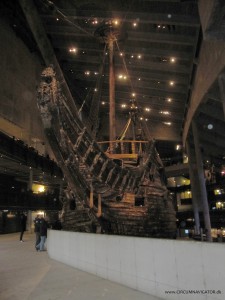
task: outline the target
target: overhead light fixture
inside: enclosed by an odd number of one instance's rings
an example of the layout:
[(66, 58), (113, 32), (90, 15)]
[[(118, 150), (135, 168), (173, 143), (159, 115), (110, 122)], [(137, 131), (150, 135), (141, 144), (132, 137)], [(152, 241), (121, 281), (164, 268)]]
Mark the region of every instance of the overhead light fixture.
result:
[(160, 113), (166, 115), (170, 115), (170, 112), (168, 111), (160, 111)]
[(119, 26), (119, 21), (120, 20), (117, 19), (113, 20), (113, 24), (117, 26), (118, 24)]
[(213, 124), (208, 124), (207, 127), (210, 131), (211, 130), (213, 129)]
[(77, 48), (71, 48), (70, 47), (69, 52), (74, 53), (78, 52), (77, 51)]

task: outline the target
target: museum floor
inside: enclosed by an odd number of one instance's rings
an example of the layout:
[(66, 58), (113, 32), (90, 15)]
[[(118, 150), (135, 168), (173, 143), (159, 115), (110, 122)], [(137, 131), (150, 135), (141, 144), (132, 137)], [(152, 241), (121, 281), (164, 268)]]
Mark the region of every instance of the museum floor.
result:
[(37, 252), (34, 248), (34, 234), (24, 233), (24, 243), (19, 242), (19, 233), (0, 235), (0, 299), (3, 300), (53, 300), (58, 299), (95, 300), (103, 299), (108, 300), (155, 300), (160, 298), (140, 292), (87, 273), (73, 268), (53, 260), (49, 258), (47, 252)]

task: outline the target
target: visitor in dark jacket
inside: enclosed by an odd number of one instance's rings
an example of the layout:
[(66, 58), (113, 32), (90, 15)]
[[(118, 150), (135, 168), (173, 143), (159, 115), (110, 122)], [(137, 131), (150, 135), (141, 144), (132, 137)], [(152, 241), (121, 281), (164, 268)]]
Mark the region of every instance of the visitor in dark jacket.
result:
[(35, 248), (40, 242), (40, 224), (41, 218), (39, 214), (38, 214), (34, 220), (34, 231), (36, 235), (36, 237)]
[(20, 217), (20, 230), (21, 228), (20, 235), (20, 242), (24, 242), (23, 239), (23, 235), (26, 230), (27, 216), (27, 215), (23, 213)]
[(39, 251), (45, 251), (44, 247), (46, 239), (47, 239), (47, 230), (49, 226), (48, 225), (47, 220), (46, 222), (45, 218), (41, 218), (40, 223), (40, 243), (36, 246), (36, 250)]

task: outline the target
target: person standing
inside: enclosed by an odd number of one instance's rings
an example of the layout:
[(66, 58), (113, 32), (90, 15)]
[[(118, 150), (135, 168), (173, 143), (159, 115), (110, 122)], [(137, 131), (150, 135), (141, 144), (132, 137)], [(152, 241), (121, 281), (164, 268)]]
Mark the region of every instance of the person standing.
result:
[(35, 248), (40, 242), (40, 223), (41, 219), (39, 214), (37, 214), (36, 218), (34, 220), (34, 230), (36, 237)]
[(48, 227), (49, 227), (47, 222), (44, 217), (42, 219), (41, 217), (40, 224), (40, 243), (36, 246), (36, 250), (39, 251), (45, 251), (44, 247), (46, 239), (47, 239), (47, 231)]
[(24, 242), (23, 239), (24, 232), (26, 231), (27, 215), (23, 213), (22, 214), (20, 217), (20, 227), (21, 225), (20, 230), (21, 228), (20, 235), (20, 242)]

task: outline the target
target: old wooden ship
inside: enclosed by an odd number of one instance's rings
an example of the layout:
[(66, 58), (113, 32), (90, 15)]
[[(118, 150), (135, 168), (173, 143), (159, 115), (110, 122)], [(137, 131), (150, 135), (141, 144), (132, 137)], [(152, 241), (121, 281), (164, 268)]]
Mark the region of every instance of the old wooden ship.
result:
[[(108, 141), (98, 141), (97, 136), (98, 125), (95, 117), (98, 113), (98, 101), (100, 101), (96, 95), (93, 97), (88, 119), (82, 120), (75, 102), (64, 95), (53, 66), (49, 66), (43, 71), (38, 92), (38, 104), (47, 137), (54, 153), (56, 159), (64, 174), (66, 183), (62, 221), (64, 230), (140, 236), (173, 238), (176, 233), (176, 222), (175, 211), (167, 189), (163, 165), (155, 146), (155, 141), (149, 135), (146, 127), (136, 130), (139, 111), (135, 100), (131, 101), (128, 121), (122, 133), (118, 135), (115, 128), (116, 117), (115, 104), (115, 85), (113, 65), (113, 47), (118, 39), (118, 32), (111, 22), (101, 25), (96, 32), (96, 38), (100, 37), (109, 53), (109, 101), (110, 105), (109, 122), (110, 133)], [(132, 136), (127, 137), (128, 128), (131, 128)], [(101, 87), (100, 81), (97, 87)]]

